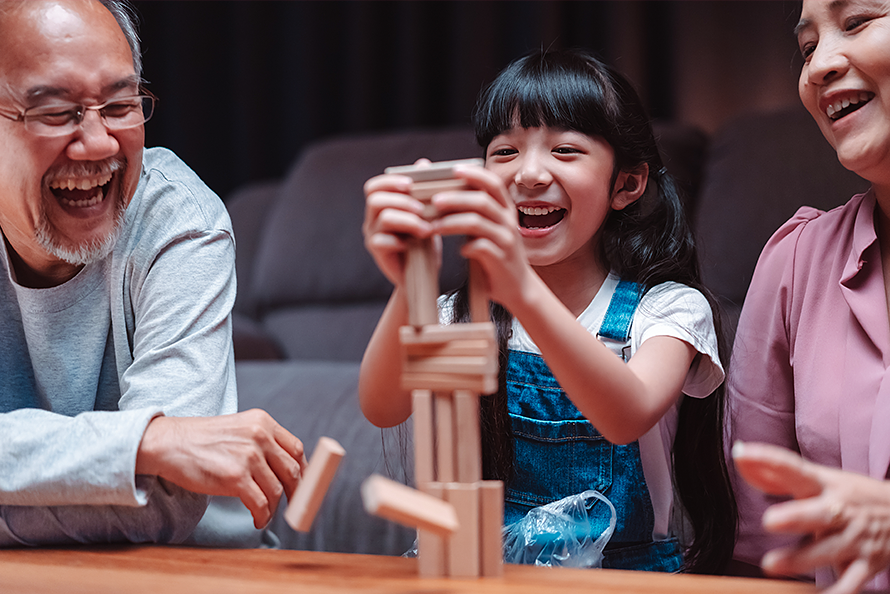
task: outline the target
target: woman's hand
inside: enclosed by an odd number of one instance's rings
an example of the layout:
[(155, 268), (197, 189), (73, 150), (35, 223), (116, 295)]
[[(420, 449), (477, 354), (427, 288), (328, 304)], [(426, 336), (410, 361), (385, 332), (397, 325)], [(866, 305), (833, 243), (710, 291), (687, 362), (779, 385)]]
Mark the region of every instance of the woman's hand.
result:
[(371, 254), (383, 274), (397, 287), (403, 284), (405, 273), (405, 253), (408, 247), (409, 238), (426, 238), (432, 236), (433, 230), (431, 223), (423, 218), (423, 204), (409, 195), (412, 179), (402, 175), (389, 175), (385, 174), (369, 179), (364, 186), (366, 201), (365, 217), (363, 227), (366, 248)]
[(826, 590), (826, 594), (852, 594), (877, 573), (890, 567), (890, 483), (808, 462), (789, 450), (766, 444), (736, 442), (732, 452), (735, 463), (741, 475), (751, 484), (769, 494), (792, 496), (794, 500), (773, 505), (764, 512), (763, 525), (770, 532), (804, 535), (800, 544), (768, 552), (761, 563), (765, 572), (776, 575), (802, 574), (819, 567), (831, 566), (840, 577), (834, 585)]

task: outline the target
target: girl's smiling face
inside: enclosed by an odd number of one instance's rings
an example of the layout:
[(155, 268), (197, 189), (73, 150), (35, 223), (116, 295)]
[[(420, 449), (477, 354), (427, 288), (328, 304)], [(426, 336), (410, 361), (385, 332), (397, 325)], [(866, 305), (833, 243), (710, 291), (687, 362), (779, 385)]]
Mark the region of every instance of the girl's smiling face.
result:
[[(575, 130), (546, 127), (514, 127), (494, 137), (486, 149), (486, 168), (499, 175), (507, 187), (518, 210), (519, 228), (529, 262), (533, 267), (544, 267), (565, 262), (576, 262), (579, 266), (601, 268), (602, 264), (598, 252), (599, 232), (611, 209), (622, 209), (640, 196), (645, 188), (647, 170), (637, 176), (620, 171), (613, 186), (614, 150), (605, 140)], [(629, 194), (627, 186), (634, 186)]]
[(802, 102), (818, 124), (824, 135), (837, 152), (840, 161), (847, 168), (878, 184), (890, 184), (890, 2), (878, 0), (804, 0), (801, 17), (796, 29), (800, 49), (805, 61), (799, 80), (799, 92)]

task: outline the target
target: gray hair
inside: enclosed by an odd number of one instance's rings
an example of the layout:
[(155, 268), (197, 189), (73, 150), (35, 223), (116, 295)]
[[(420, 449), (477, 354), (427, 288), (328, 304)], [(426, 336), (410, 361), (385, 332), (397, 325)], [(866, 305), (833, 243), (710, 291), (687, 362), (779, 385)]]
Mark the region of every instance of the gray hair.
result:
[(136, 24), (138, 19), (135, 11), (131, 5), (125, 0), (100, 0), (101, 4), (112, 14), (119, 25), (127, 40), (131, 51), (135, 73), (141, 80), (142, 74), (142, 61), (139, 38)]

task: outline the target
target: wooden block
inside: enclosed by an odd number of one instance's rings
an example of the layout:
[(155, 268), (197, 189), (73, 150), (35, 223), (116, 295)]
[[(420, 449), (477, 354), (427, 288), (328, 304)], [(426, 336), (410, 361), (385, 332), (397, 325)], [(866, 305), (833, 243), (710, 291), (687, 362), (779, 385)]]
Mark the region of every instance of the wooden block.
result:
[(406, 526), (428, 530), (441, 535), (448, 535), (459, 529), (459, 523), (454, 506), (440, 499), (378, 475), (372, 475), (362, 483), (361, 490), (364, 507), (368, 513), (391, 520)]
[(403, 373), (401, 379), (401, 388), (408, 391), (419, 389), (428, 389), (436, 391), (451, 391), (461, 389), (468, 390), (482, 394), (492, 394), (496, 392), (498, 387), (496, 374), (473, 375), (432, 373)]
[(438, 325), (438, 317), (437, 301), (438, 295), (438, 267), (431, 239), (416, 239), (411, 242), (406, 254), (406, 261), (405, 280), (409, 312), (409, 323), (413, 326)]
[(328, 437), (320, 437), (307, 467), (304, 471), (302, 480), (298, 486), (285, 512), (284, 517), (287, 522), (294, 530), (304, 532), (309, 530), (333, 478), (344, 455), (345, 451), (338, 442)]
[(437, 324), (420, 327), (404, 326), (400, 328), (400, 343), (405, 346), (420, 344), (424, 345), (437, 344), (443, 344), (457, 340), (484, 340), (496, 346), (496, 330), (493, 322), (481, 323), (454, 324), (443, 326)]
[(443, 180), (435, 180), (415, 182), (411, 185), (410, 193), (412, 197), (423, 202), (427, 202), (437, 193), (448, 191), (458, 191), (470, 188), (463, 179), (445, 179)]
[(415, 357), (411, 356), (403, 363), (403, 373), (435, 373), (469, 375), (497, 374), (497, 359), (492, 356), (443, 356)]
[(453, 394), (456, 434), (456, 480), (461, 483), (472, 483), (482, 480), (481, 446), (479, 394), (466, 390), (456, 390)]
[(491, 321), (489, 301), (489, 290), (484, 272), (479, 263), (475, 261), (470, 261), (469, 266), (469, 305), (470, 317), (473, 323), (483, 323)]
[(448, 570), (448, 575), (452, 577), (478, 577), (480, 573), (480, 555), (479, 484), (447, 483), (444, 487), (446, 500), (454, 507), (460, 527), (449, 539), (447, 556)]
[(468, 340), (456, 339), (445, 343), (419, 344), (412, 344), (402, 345), (403, 354), (406, 359), (425, 357), (472, 356), (481, 356), (488, 357), (493, 356), (497, 361), (495, 350), (490, 341), (479, 339)]
[(430, 390), (414, 390), (412, 394), (413, 410), (412, 414), (413, 420), (415, 471), (415, 483), (417, 487), (423, 489), (425, 484), (435, 481), (433, 398)]
[(438, 482), (450, 482), (455, 480), (454, 460), (455, 456), (454, 431), (454, 418), (452, 398), (450, 392), (435, 392), (434, 396), (435, 408), (436, 448), (436, 474)]
[(504, 489), (502, 481), (490, 481), (480, 482), (480, 561), (481, 565), (480, 569), (482, 577), (499, 577), (503, 575), (503, 537), (504, 501)]
[(472, 166), (483, 167), (485, 163), (484, 159), (476, 157), (476, 158), (461, 159), (428, 163), (388, 167), (383, 171), (388, 174), (396, 174), (410, 176), (414, 182), (437, 180), (453, 179), (454, 175), (454, 167), (459, 166)]
[[(420, 577), (445, 577), (447, 568), (447, 545), (449, 537), (421, 528), (418, 532), (418, 568)], [(423, 484), (423, 492), (441, 500), (444, 493), (442, 483), (431, 483)]]

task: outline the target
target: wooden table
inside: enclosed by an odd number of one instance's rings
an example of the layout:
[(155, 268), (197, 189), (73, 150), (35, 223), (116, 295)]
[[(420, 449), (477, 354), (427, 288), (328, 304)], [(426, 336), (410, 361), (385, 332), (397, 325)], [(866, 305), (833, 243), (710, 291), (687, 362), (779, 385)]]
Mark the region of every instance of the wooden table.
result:
[(149, 546), (21, 549), (0, 550), (0, 590), (3, 594), (24, 593), (98, 594), (107, 592), (140, 594), (317, 593), (375, 592), (390, 594), (439, 594), (454, 593), (531, 594), (580, 592), (602, 594), (682, 594), (712, 593), (725, 594), (815, 594), (815, 588), (805, 584), (783, 581), (606, 570), (555, 569), (508, 565), (503, 578), (467, 579), (422, 579), (416, 576), (416, 560), (392, 557), (280, 550), (236, 550)]

